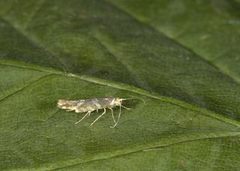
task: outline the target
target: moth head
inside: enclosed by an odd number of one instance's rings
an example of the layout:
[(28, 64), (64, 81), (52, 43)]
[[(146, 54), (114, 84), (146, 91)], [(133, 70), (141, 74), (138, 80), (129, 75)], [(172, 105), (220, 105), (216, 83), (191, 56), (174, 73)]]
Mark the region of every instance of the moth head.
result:
[(115, 102), (116, 106), (121, 106), (123, 101), (128, 99), (119, 98), (115, 98), (114, 104)]

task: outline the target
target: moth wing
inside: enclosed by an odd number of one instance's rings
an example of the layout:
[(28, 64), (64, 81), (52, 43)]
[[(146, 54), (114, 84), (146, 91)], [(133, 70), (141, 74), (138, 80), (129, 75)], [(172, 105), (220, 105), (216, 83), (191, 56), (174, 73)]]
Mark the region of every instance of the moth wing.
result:
[(76, 104), (78, 107), (84, 104), (85, 102), (85, 100), (78, 100), (77, 104)]

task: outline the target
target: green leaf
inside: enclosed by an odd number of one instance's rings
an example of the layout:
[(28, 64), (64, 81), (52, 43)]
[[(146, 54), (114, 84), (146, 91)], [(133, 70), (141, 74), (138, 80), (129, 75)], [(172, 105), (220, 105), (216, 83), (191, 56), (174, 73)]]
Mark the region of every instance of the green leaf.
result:
[[(238, 170), (240, 163), (239, 151), (240, 147), (240, 69), (238, 61), (239, 57), (239, 2), (231, 0), (211, 1), (174, 1), (154, 0), (150, 2), (137, 0), (133, 1), (89, 0), (66, 0), (38, 1), (32, 0), (6, 1), (0, 0), (0, 170), (160, 170)], [(110, 110), (92, 127), (88, 126), (100, 113), (96, 112), (79, 124), (73, 124), (84, 115), (57, 109), (56, 104), (58, 99), (82, 99), (108, 96), (133, 98), (124, 104), (132, 110), (123, 110), (119, 123), (115, 129), (108, 128), (113, 124)], [(114, 108), (115, 115), (119, 113), (119, 108)]]

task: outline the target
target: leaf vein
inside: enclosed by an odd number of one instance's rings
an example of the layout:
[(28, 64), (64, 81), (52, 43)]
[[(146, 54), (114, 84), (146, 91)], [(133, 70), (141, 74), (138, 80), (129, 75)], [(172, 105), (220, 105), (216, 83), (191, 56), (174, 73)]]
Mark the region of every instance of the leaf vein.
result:
[(23, 91), (24, 90), (28, 88), (32, 85), (47, 77), (51, 75), (54, 75), (52, 74), (48, 74), (46, 75), (45, 75), (31, 82), (24, 86), (9, 94), (0, 99), (0, 103), (7, 99), (8, 98), (15, 95), (16, 94)]
[(134, 15), (130, 13), (126, 10), (112, 3), (111, 1), (107, 0), (102, 0), (108, 3), (110, 5), (114, 7), (125, 14), (129, 16), (137, 22), (147, 26), (148, 27), (159, 33), (160, 33), (166, 37), (179, 45), (183, 48), (196, 55), (197, 57), (205, 62), (214, 68), (222, 74), (224, 75), (239, 85), (240, 83), (240, 78), (236, 75), (234, 73), (231, 75), (230, 76), (230, 71), (228, 72), (224, 70), (225, 69), (220, 67), (222, 66), (215, 64), (206, 58), (198, 54), (192, 49), (188, 47), (187, 46), (176, 39), (173, 38), (167, 35), (166, 33), (162, 32), (153, 25), (151, 24), (149, 24), (139, 19)]
[[(78, 75), (69, 73), (67, 74), (61, 71), (46, 69), (38, 69), (34, 68), (33, 70), (37, 70), (57, 75), (77, 78), (78, 79), (92, 83), (93, 83), (110, 87), (131, 92), (151, 98), (159, 100), (170, 104), (175, 105), (180, 107), (191, 111), (198, 112), (201, 114), (218, 120), (235, 126), (240, 127), (240, 125), (239, 121), (237, 121), (214, 112), (204, 108), (199, 108), (201, 107), (191, 104), (187, 103), (187, 102), (172, 98), (171, 97), (161, 96), (158, 94), (151, 93), (147, 91), (140, 88), (122, 83), (105, 80), (93, 77), (86, 75)], [(11, 64), (1, 63), (1, 61), (0, 60), (0, 64), (10, 66), (17, 67), (21, 67), (21, 65)], [(23, 68), (31, 70), (32, 70), (32, 67), (22, 67)]]
[(4, 22), (10, 26), (17, 32), (23, 36), (24, 38), (30, 42), (36, 47), (40, 49), (50, 55), (48, 56), (56, 60), (56, 62), (58, 62), (61, 67), (62, 65), (62, 69), (65, 71), (67, 67), (66, 66), (63, 62), (60, 61), (62, 60), (51, 51), (43, 46), (39, 41), (32, 36), (28, 34), (16, 24), (12, 23), (10, 19), (8, 17), (4, 16), (0, 16), (0, 17)]
[(160, 145), (158, 144), (152, 147), (148, 148), (143, 148), (137, 149), (130, 151), (130, 150), (124, 153), (116, 154), (110, 155), (112, 156), (105, 157), (105, 155), (102, 156), (97, 158), (88, 160), (89, 161), (78, 162), (68, 165), (56, 168), (53, 168), (47, 171), (59, 170), (60, 169), (64, 169), (76, 166), (93, 162), (105, 160), (116, 158), (123, 156), (124, 156), (136, 153), (152, 151), (153, 150), (158, 150), (164, 148), (170, 147), (176, 145), (186, 143), (203, 140), (217, 139), (220, 138), (238, 137), (240, 136), (240, 132), (226, 132), (228, 133), (217, 135), (217, 136), (210, 133), (211, 134), (198, 138), (192, 138), (176, 142), (172, 142), (174, 143)]

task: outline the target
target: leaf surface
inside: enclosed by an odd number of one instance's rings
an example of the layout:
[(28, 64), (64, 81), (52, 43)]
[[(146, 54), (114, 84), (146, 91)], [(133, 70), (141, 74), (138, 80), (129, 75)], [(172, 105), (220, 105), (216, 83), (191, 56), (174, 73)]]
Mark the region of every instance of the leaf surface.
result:
[[(187, 30), (180, 39), (177, 35), (178, 29), (174, 29), (174, 22), (167, 16), (172, 16), (175, 10), (165, 10), (163, 5), (175, 5), (164, 1), (153, 1), (149, 4), (145, 1), (131, 1), (75, 0), (65, 1), (61, 0), (45, 1), (24, 0), (18, 1), (0, 1), (0, 138), (0, 170), (52, 170), (56, 169), (69, 170), (160, 170), (237, 170), (239, 166), (239, 134), (240, 105), (239, 64), (231, 58), (223, 55), (225, 53), (236, 57), (240, 56), (237, 46), (240, 41), (232, 35), (239, 35), (238, 30), (227, 24), (224, 28), (218, 27), (219, 22), (207, 30), (204, 26), (206, 20), (199, 20), (196, 29), (200, 29), (199, 35), (190, 30), (195, 21), (188, 16), (199, 8), (207, 9), (205, 14), (199, 17), (208, 16), (221, 20), (217, 13), (211, 13), (211, 7), (219, 8), (213, 4), (209, 7), (208, 3), (203, 1), (200, 6), (189, 1), (190, 5), (185, 1), (177, 2), (185, 6), (182, 20), (174, 19), (180, 23), (188, 22)], [(58, 99), (82, 99), (109, 96), (135, 98), (124, 103), (132, 110), (123, 110), (119, 125), (114, 129), (108, 128), (113, 124), (110, 111), (92, 127), (88, 126), (100, 113), (96, 112), (78, 125), (73, 124), (83, 115), (57, 109), (56, 104)], [(218, 43), (216, 34), (210, 39), (215, 45), (201, 43), (197, 46), (197, 37), (214, 32), (213, 28), (220, 32), (224, 30), (231, 33), (226, 37), (217, 37), (223, 41)], [(223, 5), (227, 19), (231, 20), (238, 19), (237, 5), (232, 5), (231, 1), (222, 1), (228, 5)], [(231, 39), (231, 48), (223, 52), (224, 42)], [(119, 113), (119, 108), (114, 108), (115, 115)], [(159, 15), (159, 11), (163, 13), (165, 17)], [(158, 20), (152, 16), (161, 16)], [(211, 57), (220, 59), (211, 61)]]

